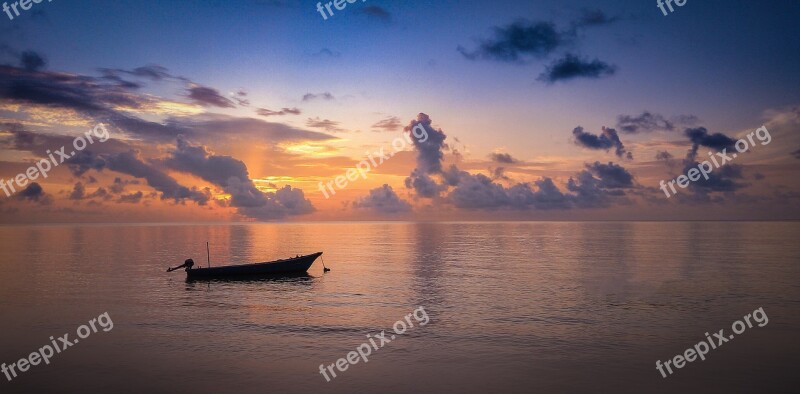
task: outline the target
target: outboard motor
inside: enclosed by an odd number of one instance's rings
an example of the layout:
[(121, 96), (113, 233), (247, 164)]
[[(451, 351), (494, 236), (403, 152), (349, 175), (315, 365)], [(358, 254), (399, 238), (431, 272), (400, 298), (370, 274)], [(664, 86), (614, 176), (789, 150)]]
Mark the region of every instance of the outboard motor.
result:
[(167, 272), (171, 272), (178, 269), (183, 268), (185, 267), (186, 271), (187, 271), (191, 270), (194, 264), (194, 263), (192, 259), (187, 259), (182, 265), (172, 268), (168, 268)]

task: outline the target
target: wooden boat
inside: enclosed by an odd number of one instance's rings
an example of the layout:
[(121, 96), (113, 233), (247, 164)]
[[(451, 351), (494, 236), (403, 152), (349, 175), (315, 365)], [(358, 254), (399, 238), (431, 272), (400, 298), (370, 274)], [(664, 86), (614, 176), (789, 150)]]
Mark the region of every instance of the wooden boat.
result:
[(310, 267), (318, 257), (322, 255), (322, 251), (317, 253), (286, 259), (282, 259), (274, 261), (251, 264), (225, 266), (205, 268), (186, 268), (187, 279), (207, 279), (258, 276), (305, 274)]

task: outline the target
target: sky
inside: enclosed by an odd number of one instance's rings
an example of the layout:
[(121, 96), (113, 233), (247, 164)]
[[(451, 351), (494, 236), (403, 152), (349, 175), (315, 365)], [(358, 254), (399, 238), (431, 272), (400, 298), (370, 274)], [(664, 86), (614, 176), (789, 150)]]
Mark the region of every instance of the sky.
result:
[[(800, 5), (795, 1), (695, 1), (661, 10), (655, 1), (356, 1), (325, 9), (325, 3), (284, 0), (103, 2), (55, 0), (0, 14), (0, 223), (191, 222), (402, 220), (799, 220), (800, 108)], [(704, 162), (713, 167), (698, 176)], [(682, 174), (698, 179), (678, 181)]]

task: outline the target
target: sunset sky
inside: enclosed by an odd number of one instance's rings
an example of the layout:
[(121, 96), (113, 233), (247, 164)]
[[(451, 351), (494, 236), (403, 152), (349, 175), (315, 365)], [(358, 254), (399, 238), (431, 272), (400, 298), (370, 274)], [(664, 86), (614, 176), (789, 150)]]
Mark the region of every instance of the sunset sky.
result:
[[(10, 197), (0, 192), (0, 223), (376, 220), (583, 220), (800, 219), (800, 70), (800, 4), (791, 0), (763, 2), (690, 0), (665, 17), (653, 1), (357, 1), (324, 20), (313, 1), (284, 0), (107, 2), (109, 1), (58, 1), (38, 3), (12, 20), (0, 13), (0, 178), (7, 182), (64, 145), (70, 153), (73, 139), (103, 122), (112, 138), (95, 143)], [(720, 150), (735, 151), (732, 144), (764, 125), (772, 142), (755, 147), (668, 199), (658, 184), (673, 179)], [(415, 127), (425, 127), (427, 140), (414, 143), (326, 199), (320, 188), (380, 149), (393, 152), (392, 143)]]

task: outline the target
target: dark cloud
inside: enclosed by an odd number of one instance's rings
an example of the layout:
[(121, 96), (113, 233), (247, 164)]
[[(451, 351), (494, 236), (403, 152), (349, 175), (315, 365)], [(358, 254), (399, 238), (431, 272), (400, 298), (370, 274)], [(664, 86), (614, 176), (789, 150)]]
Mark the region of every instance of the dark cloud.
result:
[(107, 167), (109, 170), (129, 175), (146, 181), (149, 186), (162, 193), (161, 200), (171, 199), (177, 202), (182, 202), (188, 199), (193, 201), (199, 205), (205, 205), (210, 198), (210, 194), (206, 191), (202, 191), (195, 188), (189, 188), (181, 185), (172, 177), (153, 166), (142, 161), (138, 156), (138, 152), (134, 151), (130, 151), (113, 155), (108, 155), (104, 158), (107, 163)]
[(674, 168), (678, 163), (674, 160), (674, 156), (670, 153), (667, 151), (658, 151), (655, 156), (656, 161), (663, 161), (670, 169), (674, 169)]
[(599, 180), (598, 187), (606, 189), (612, 189), (633, 188), (633, 176), (626, 169), (619, 165), (610, 162), (607, 164), (603, 164), (599, 162), (584, 165), (588, 171), (597, 176)]
[(560, 81), (570, 80), (576, 78), (590, 78), (595, 79), (604, 77), (614, 75), (616, 71), (616, 66), (610, 65), (597, 59), (589, 61), (581, 58), (574, 54), (568, 53), (561, 58), (556, 60), (549, 65), (546, 69), (537, 79), (537, 80), (551, 84)]
[(197, 85), (195, 85), (188, 88), (188, 97), (196, 103), (205, 106), (211, 106), (223, 108), (234, 108), (235, 106), (234, 102), (223, 96), (215, 89), (208, 87)]
[(100, 187), (92, 193), (87, 196), (86, 195), (86, 199), (100, 198), (104, 200), (110, 200), (112, 197), (109, 193), (104, 187)]
[(144, 66), (138, 67), (132, 70), (118, 69), (111, 69), (101, 68), (100, 70), (105, 75), (117, 77), (121, 74), (154, 81), (171, 80), (186, 82), (191, 82), (188, 79), (171, 74), (167, 68), (156, 64), (152, 64)]
[(569, 179), (567, 185), (567, 189), (574, 194), (572, 198), (575, 206), (583, 208), (601, 208), (610, 206), (617, 199), (624, 198), (626, 189), (635, 189), (634, 177), (623, 167), (610, 162), (606, 164), (596, 162), (592, 164), (586, 164), (585, 169)]
[[(633, 175), (621, 166), (610, 162), (606, 164), (598, 162), (585, 165), (585, 169), (569, 180), (567, 187), (571, 193), (563, 193), (550, 178), (543, 178), (533, 183), (520, 183), (507, 187), (494, 181), (498, 179), (509, 180), (504, 176), (502, 168), (491, 171), (493, 178), (482, 174), (471, 174), (453, 165), (442, 171), (443, 149), (448, 148), (444, 142), (447, 137), (442, 130), (436, 130), (430, 127), (432, 120), (425, 114), (420, 114), (416, 120), (412, 122), (404, 129), (408, 132), (415, 127), (424, 127), (430, 137), (425, 144), (415, 140), (415, 148), (417, 152), (417, 166), (405, 181), (406, 187), (413, 189), (418, 197), (436, 198), (445, 193), (443, 199), (434, 199), (434, 203), (447, 202), (458, 208), (490, 210), (499, 209), (513, 209), (517, 210), (536, 209), (542, 210), (559, 209), (570, 209), (574, 207), (593, 208), (607, 207), (618, 201), (624, 201), (626, 194), (625, 190), (636, 189)], [(516, 162), (514, 158), (506, 154), (496, 154), (489, 157), (498, 162)], [(616, 134), (609, 130), (604, 137), (610, 142)], [(612, 142), (607, 148), (616, 147)]]
[(40, 184), (36, 182), (31, 182), (27, 187), (16, 194), (15, 198), (19, 200), (35, 202), (42, 205), (50, 205), (53, 201), (51, 197), (45, 193), (43, 189)]
[(287, 108), (283, 107), (280, 111), (275, 111), (264, 108), (257, 108), (257, 114), (265, 117), (274, 116), (293, 115), (297, 115), (301, 114), (301, 110), (297, 108)]
[(483, 59), (507, 62), (522, 62), (528, 57), (542, 57), (551, 53), (564, 43), (565, 39), (552, 22), (537, 22), (517, 21), (506, 26), (494, 28), (494, 38), (482, 40), (477, 49), (470, 51), (459, 45), (457, 49), (464, 57), (471, 60)]
[(31, 51), (23, 51), (20, 56), (20, 63), (23, 68), (28, 71), (34, 72), (43, 69), (46, 65), (46, 60), (42, 56), (35, 52)]
[[(32, 72), (16, 67), (0, 66), (0, 100), (14, 103), (33, 104), (56, 108), (66, 108), (116, 127), (122, 131), (158, 141), (173, 141), (179, 135), (217, 139), (221, 134), (227, 137), (242, 136), (261, 139), (266, 138), (275, 143), (292, 140), (323, 140), (334, 138), (325, 134), (297, 129), (283, 124), (266, 122), (260, 119), (242, 118), (213, 114), (204, 114), (167, 119), (162, 123), (142, 119), (114, 108), (120, 106), (136, 109), (157, 103), (153, 97), (134, 92), (132, 88), (104, 78), (97, 78), (86, 76), (52, 72)], [(219, 94), (212, 89), (211, 95), (204, 95), (203, 90), (195, 90), (196, 97), (213, 102)], [(156, 70), (138, 70), (141, 75), (159, 75)], [(224, 97), (217, 104), (225, 106), (233, 103)]]
[(509, 164), (514, 164), (518, 162), (518, 161), (509, 154), (507, 153), (493, 153), (489, 155), (489, 156), (491, 160), (498, 163)]
[(698, 150), (700, 146), (706, 147), (717, 151), (728, 150), (733, 150), (736, 140), (720, 133), (709, 133), (707, 129), (703, 127), (696, 128), (687, 128), (684, 133), (692, 143), (692, 147), (687, 155), (687, 161), (692, 162), (695, 160)]
[[(427, 174), (442, 172), (443, 150), (449, 148), (445, 142), (446, 136), (442, 130), (436, 130), (431, 126), (432, 122), (431, 118), (427, 114), (419, 113), (416, 120), (412, 120), (409, 125), (404, 128), (404, 131), (410, 135), (413, 143), (417, 151), (417, 169)], [(414, 128), (424, 128), (425, 132), (418, 132), (417, 134), (423, 134), (427, 135), (427, 139), (423, 138), (414, 138)]]
[(523, 184), (518, 184), (511, 188), (509, 194), (513, 205), (518, 207), (531, 206), (537, 209), (545, 210), (558, 209), (569, 209), (571, 206), (571, 197), (562, 193), (550, 178), (545, 177), (534, 182), (537, 190), (529, 194), (527, 191), (532, 189)]
[(142, 84), (124, 79), (119, 73), (106, 69), (100, 69), (102, 76), (101, 78), (116, 83), (120, 87), (129, 90), (133, 90), (141, 88), (143, 86)]
[(137, 151), (130, 151), (113, 154), (97, 155), (87, 150), (80, 152), (65, 162), (76, 176), (82, 175), (87, 171), (91, 169), (102, 171), (106, 169), (135, 177), (146, 181), (149, 186), (162, 193), (161, 200), (170, 199), (180, 203), (188, 199), (193, 201), (199, 205), (205, 205), (210, 198), (210, 194), (206, 191), (201, 191), (196, 188), (189, 188), (181, 185), (173, 178), (157, 168), (141, 160)]
[[(445, 142), (446, 136), (443, 131), (432, 128), (432, 121), (427, 114), (419, 113), (416, 120), (412, 120), (403, 130), (409, 135), (417, 152), (416, 163), (416, 167), (411, 174), (405, 181), (406, 187), (415, 189), (417, 195), (428, 198), (438, 196), (443, 187), (438, 185), (434, 179), (429, 176), (432, 174), (438, 174), (442, 172), (443, 150), (449, 148)], [(427, 138), (414, 138), (415, 133), (418, 135), (427, 135)]]
[(494, 182), (489, 178), (482, 174), (470, 175), (460, 177), (458, 184), (447, 196), (447, 200), (453, 203), (457, 208), (472, 209), (493, 209), (508, 206), (509, 202), (507, 191), (502, 185)]
[(85, 196), (85, 189), (84, 185), (80, 182), (76, 182), (72, 191), (69, 196), (69, 199), (74, 200), (80, 200), (84, 198)]
[(84, 115), (92, 117), (99, 121), (111, 123), (132, 133), (158, 137), (168, 136), (172, 138), (183, 131), (153, 122), (143, 120), (116, 110), (114, 106), (123, 106), (135, 109), (141, 108), (152, 101), (150, 97), (142, 96), (132, 92), (132, 87), (117, 83), (108, 83), (106, 78), (97, 78), (86, 76), (52, 72), (31, 72), (18, 67), (0, 66), (0, 99), (15, 103), (40, 105), (49, 107), (70, 109)]
[(390, 13), (382, 7), (374, 5), (369, 5), (362, 8), (360, 13), (362, 13), (376, 19), (386, 22), (390, 22), (392, 18)]
[(106, 161), (101, 157), (97, 155), (91, 150), (82, 150), (84, 151), (79, 151), (65, 162), (68, 166), (69, 170), (77, 177), (81, 177), (90, 170), (102, 171), (106, 166)]
[(595, 135), (586, 131), (580, 126), (573, 129), (573, 135), (575, 139), (575, 143), (580, 146), (590, 149), (607, 151), (615, 147), (615, 154), (619, 157), (625, 157), (632, 158), (631, 152), (627, 152), (617, 133), (614, 129), (603, 127), (601, 135)]
[(0, 66), (0, 98), (14, 102), (31, 103), (73, 109), (84, 113), (98, 114), (108, 110), (103, 100), (109, 100), (116, 103), (127, 103), (134, 106), (139, 106), (128, 94), (126, 90), (114, 85), (104, 85), (91, 78), (57, 73), (41, 72), (33, 72), (24, 69), (7, 66)]
[(399, 130), (402, 126), (401, 122), (399, 118), (395, 116), (390, 116), (376, 123), (371, 126), (372, 129), (378, 129), (381, 131), (394, 131)]
[(448, 171), (451, 175), (456, 173), (460, 174), (456, 185), (446, 197), (447, 201), (459, 208), (468, 209), (502, 209), (525, 210), (536, 209), (540, 210), (569, 209), (574, 205), (573, 196), (562, 193), (549, 177), (535, 181), (532, 185), (528, 183), (520, 183), (507, 188), (493, 181), (489, 178), (481, 174), (470, 174), (463, 171), (456, 171), (454, 167)]
[(126, 203), (137, 204), (142, 200), (143, 196), (143, 192), (139, 191), (137, 192), (128, 194), (120, 196), (117, 201), (119, 203)]
[(791, 155), (795, 157), (796, 159), (800, 159), (800, 149), (797, 150), (791, 153)]
[(437, 197), (443, 189), (447, 189), (439, 184), (431, 177), (426, 173), (424, 173), (417, 169), (415, 169), (408, 178), (405, 179), (405, 186), (410, 189), (414, 189), (418, 197), (429, 198)]
[(105, 188), (101, 187), (89, 194), (86, 193), (85, 185), (81, 182), (76, 182), (73, 187), (73, 189), (68, 197), (71, 200), (90, 200), (96, 198), (100, 198), (106, 200), (112, 199), (108, 192)]
[(305, 94), (302, 98), (302, 101), (306, 102), (311, 101), (317, 99), (322, 99), (327, 101), (332, 100), (336, 99), (335, 98), (332, 94), (328, 92), (324, 92), (324, 93), (315, 94), (309, 93)]
[(494, 181), (501, 180), (507, 181), (511, 181), (511, 178), (506, 175), (505, 172), (505, 167), (501, 167), (491, 168), (491, 166), (488, 170), (491, 175), (491, 179)]
[(381, 187), (370, 190), (369, 195), (360, 198), (353, 203), (354, 209), (361, 209), (370, 210), (379, 213), (384, 213), (391, 214), (407, 212), (411, 210), (411, 206), (407, 201), (400, 199), (393, 189), (389, 185), (385, 184)]
[[(676, 194), (684, 201), (693, 202), (708, 202), (713, 200), (708, 194), (716, 192), (721, 192), (731, 194), (748, 186), (750, 184), (740, 181), (744, 179), (743, 166), (735, 164), (727, 164), (719, 168), (714, 169), (709, 175), (709, 180), (701, 176), (697, 181), (690, 182), (688, 189), (692, 194), (688, 196), (680, 193)], [(689, 163), (684, 167), (683, 174), (687, 174), (689, 170), (698, 166), (698, 163)], [(720, 197), (714, 201), (722, 201)]]
[(663, 161), (668, 162), (674, 158), (674, 156), (667, 151), (658, 151), (656, 154), (655, 159), (659, 161)]
[(665, 131), (673, 131), (675, 127), (674, 123), (666, 119), (661, 115), (651, 113), (646, 111), (637, 116), (619, 115), (617, 119), (617, 127), (623, 132), (633, 134), (643, 132), (650, 132), (662, 130)]
[(113, 194), (121, 194), (124, 190), (127, 185), (131, 184), (138, 185), (140, 181), (134, 180), (123, 180), (119, 177), (116, 177), (111, 185), (108, 186), (109, 192)]
[(305, 198), (302, 189), (293, 189), (288, 185), (274, 193), (266, 193), (259, 190), (250, 178), (246, 165), (241, 161), (229, 156), (215, 155), (204, 146), (194, 145), (183, 139), (179, 138), (176, 145), (176, 149), (171, 152), (171, 156), (161, 161), (167, 166), (179, 171), (189, 173), (220, 187), (227, 193), (231, 195), (230, 206), (238, 208), (240, 214), (262, 220), (276, 219), (291, 215), (298, 215), (313, 212), (315, 207)]

